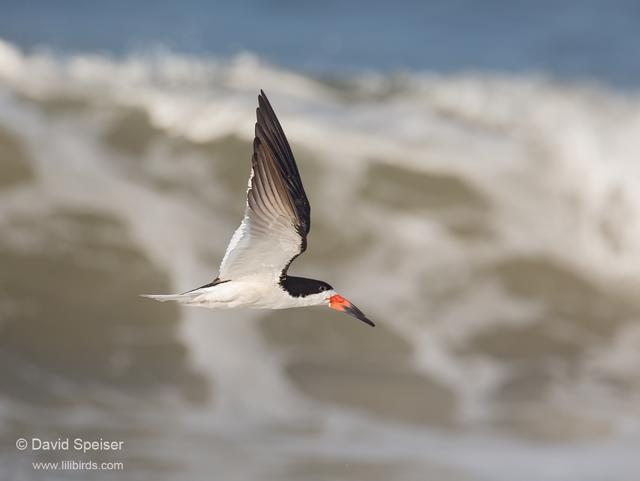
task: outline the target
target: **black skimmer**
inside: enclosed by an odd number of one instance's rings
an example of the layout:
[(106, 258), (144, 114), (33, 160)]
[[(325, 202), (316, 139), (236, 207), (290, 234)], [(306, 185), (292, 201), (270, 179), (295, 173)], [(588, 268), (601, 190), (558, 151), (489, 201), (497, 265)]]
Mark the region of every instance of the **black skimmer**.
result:
[(229, 308), (242, 307), (276, 309), (324, 305), (354, 317), (370, 325), (375, 325), (352, 303), (340, 295), (326, 282), (300, 277), (289, 276), (287, 272), (290, 265), (307, 248), (307, 238), (310, 228), (310, 207), (293, 154), (280, 124), (265, 94), (262, 90), (258, 97), (257, 119), (253, 147), (252, 166), (247, 193), (247, 200), (244, 217), (239, 227), (232, 236), (220, 266), (218, 276), (211, 282), (193, 290), (174, 295), (148, 295), (144, 296), (161, 301), (176, 301), (186, 305), (214, 308)]

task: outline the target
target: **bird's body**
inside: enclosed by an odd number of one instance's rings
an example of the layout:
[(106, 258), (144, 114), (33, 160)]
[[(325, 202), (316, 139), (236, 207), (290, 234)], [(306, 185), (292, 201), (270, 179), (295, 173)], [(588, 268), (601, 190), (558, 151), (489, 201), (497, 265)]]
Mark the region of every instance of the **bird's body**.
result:
[(310, 228), (310, 208), (292, 152), (278, 120), (264, 93), (260, 91), (253, 149), (252, 166), (247, 193), (247, 201), (244, 218), (230, 240), (215, 280), (201, 287), (181, 294), (144, 296), (161, 301), (176, 301), (186, 305), (225, 309), (240, 307), (268, 309), (278, 309), (324, 305), (353, 316), (369, 324), (374, 325), (359, 309), (334, 291), (330, 285), (322, 281), (287, 275), (287, 271), (292, 261), (306, 250), (307, 238)]
[(170, 295), (158, 295), (148, 296), (160, 301), (173, 300), (186, 305), (225, 309), (241, 307), (263, 309), (282, 309), (296, 307), (306, 307), (321, 304), (323, 299), (323, 293), (294, 296), (278, 284), (267, 282), (261, 276), (247, 276), (238, 280), (219, 282), (212, 286), (204, 287), (180, 294)]

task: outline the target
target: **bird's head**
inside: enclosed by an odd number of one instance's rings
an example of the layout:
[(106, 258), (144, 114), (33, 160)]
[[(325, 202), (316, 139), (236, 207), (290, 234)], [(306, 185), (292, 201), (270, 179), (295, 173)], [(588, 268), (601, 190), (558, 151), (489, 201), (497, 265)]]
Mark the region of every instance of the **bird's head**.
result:
[(345, 298), (336, 292), (330, 285), (325, 282), (317, 280), (298, 277), (287, 276), (280, 279), (281, 285), (290, 295), (304, 299), (304, 305), (325, 305), (337, 311), (342, 312), (358, 319), (372, 326), (376, 325), (363, 314), (358, 308)]

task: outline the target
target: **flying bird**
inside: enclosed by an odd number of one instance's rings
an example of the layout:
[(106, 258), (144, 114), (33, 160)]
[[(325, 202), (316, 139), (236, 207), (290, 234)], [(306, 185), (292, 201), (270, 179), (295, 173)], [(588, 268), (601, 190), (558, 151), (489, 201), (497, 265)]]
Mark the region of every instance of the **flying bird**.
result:
[(143, 296), (162, 301), (176, 301), (186, 305), (222, 309), (240, 307), (278, 309), (324, 305), (354, 317), (370, 325), (375, 325), (364, 313), (325, 282), (318, 280), (287, 275), (288, 269), (293, 261), (306, 250), (310, 224), (310, 207), (293, 154), (282, 128), (264, 92), (261, 89), (258, 99), (257, 117), (253, 147), (252, 166), (248, 186), (245, 213), (241, 223), (231, 238), (219, 268), (219, 274), (214, 280), (200, 287), (181, 294), (169, 295), (147, 295)]

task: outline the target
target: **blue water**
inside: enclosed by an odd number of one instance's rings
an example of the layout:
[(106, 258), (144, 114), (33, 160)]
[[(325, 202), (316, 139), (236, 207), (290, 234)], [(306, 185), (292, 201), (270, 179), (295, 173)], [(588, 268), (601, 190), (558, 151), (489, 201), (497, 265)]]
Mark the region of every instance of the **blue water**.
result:
[(44, 47), (64, 51), (95, 51), (119, 54), (163, 46), (177, 51), (209, 56), (228, 56), (244, 51), (250, 51), (273, 63), (294, 69), (329, 74), (359, 70), (393, 71), (398, 70), (423, 70), (443, 72), (468, 71), (541, 72), (555, 77), (593, 81), (620, 87), (637, 87), (640, 82), (640, 2), (627, 0), (510, 1), (491, 0), (480, 2), (470, 0), (389, 2), (380, 0), (341, 2), (332, 0), (315, 2), (241, 0), (221, 3), (199, 0), (172, 2), (167, 0), (91, 2), (72, 0), (60, 0), (55, 2), (24, 2), (2, 7), (0, 18), (0, 37), (28, 49)]

